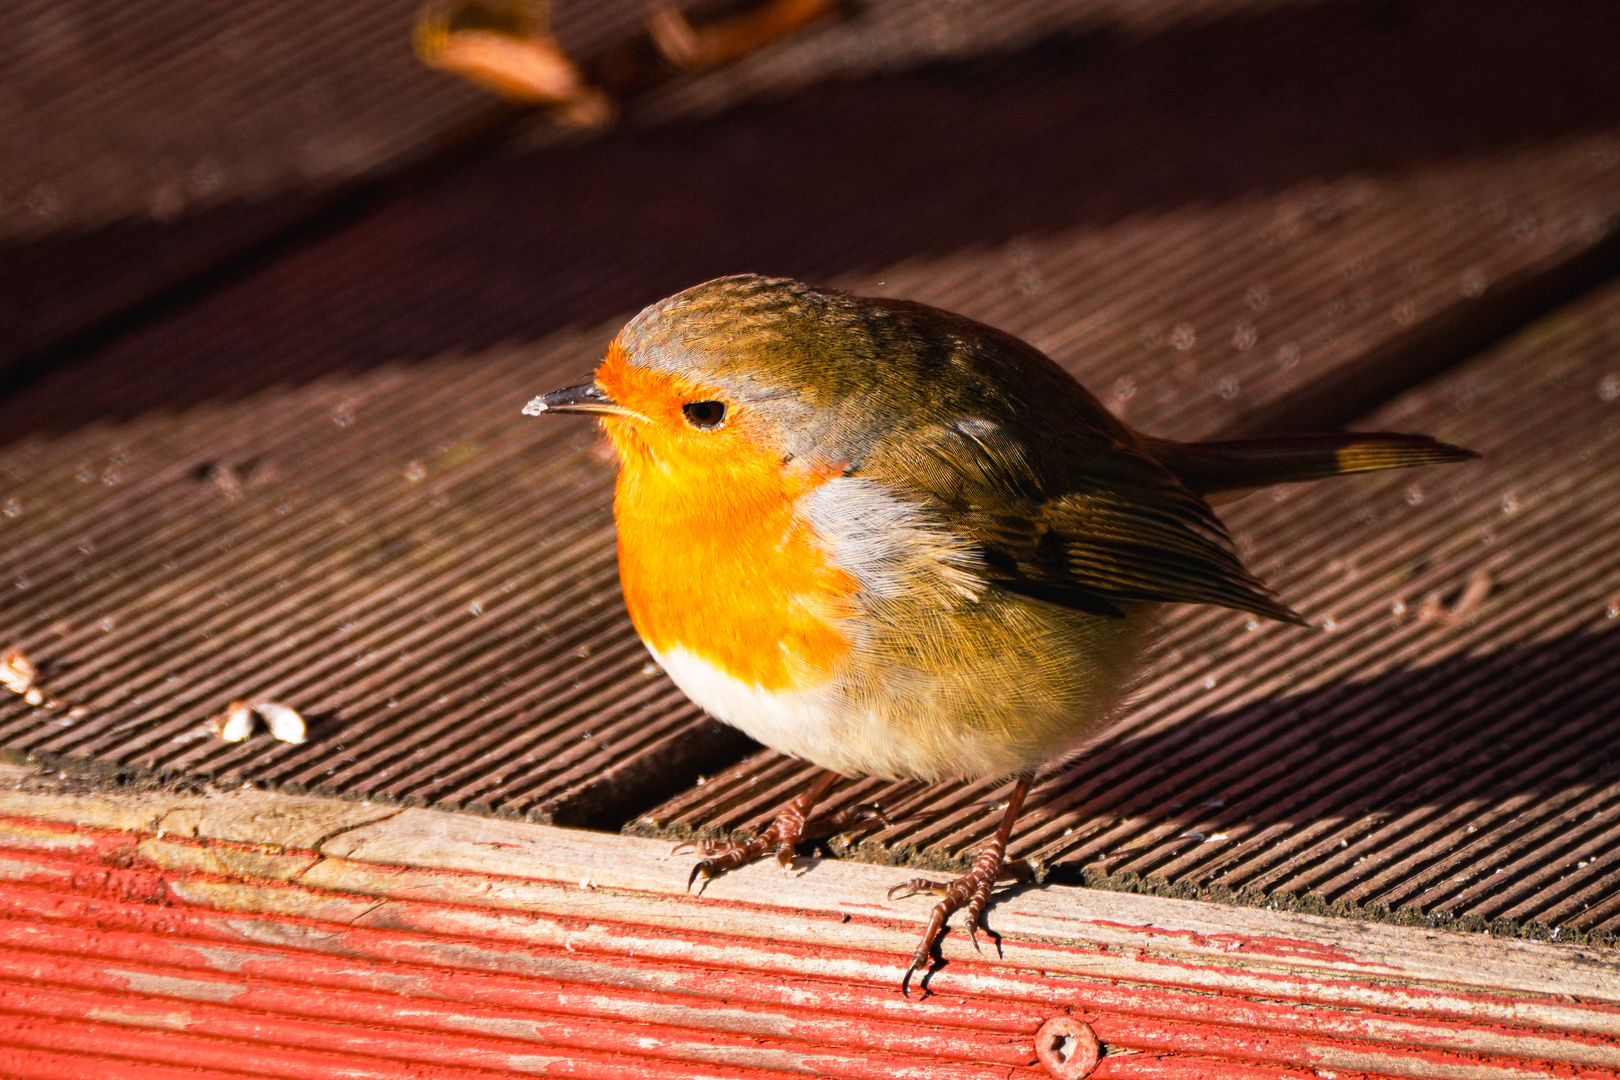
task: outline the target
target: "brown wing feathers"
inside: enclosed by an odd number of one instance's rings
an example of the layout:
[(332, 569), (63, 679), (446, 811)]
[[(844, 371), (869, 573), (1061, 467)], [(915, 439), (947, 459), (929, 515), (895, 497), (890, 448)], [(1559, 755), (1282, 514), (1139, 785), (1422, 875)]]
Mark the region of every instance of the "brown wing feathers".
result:
[(1217, 604), (1300, 624), (1305, 620), (1281, 603), (1241, 565), (1222, 526), (1200, 501), (1173, 490), (1152, 493), (1159, 505), (1138, 505), (1139, 494), (1123, 498), (1116, 493), (1066, 494), (1040, 508), (1033, 548), (1026, 542), (1008, 544), (1018, 573), (996, 579), (1011, 591), (1064, 603), (1057, 595), (1045, 596), (1029, 585), (1083, 593), (1111, 604), (1131, 600)]
[(1074, 442), (1090, 444), (1083, 453), (1063, 455), (1062, 461), (1082, 463), (1057, 476), (1043, 475), (1022, 443), (999, 426), (983, 421), (959, 421), (931, 426), (896, 444), (903, 448), (875, 468), (903, 471), (908, 487), (932, 493), (949, 526), (978, 542), (990, 580), (1009, 591), (1097, 615), (1119, 616), (1119, 601), (1212, 603), (1292, 622), (1304, 622), (1244, 569), (1225, 530), (1206, 503), (1154, 460), (1100, 431), (1075, 432)]
[(1349, 432), (1203, 443), (1186, 443), (1143, 437), (1144, 448), (1193, 490), (1205, 495), (1348, 474), (1462, 461), (1478, 457), (1477, 453), (1421, 435), (1394, 433), (1359, 433)]

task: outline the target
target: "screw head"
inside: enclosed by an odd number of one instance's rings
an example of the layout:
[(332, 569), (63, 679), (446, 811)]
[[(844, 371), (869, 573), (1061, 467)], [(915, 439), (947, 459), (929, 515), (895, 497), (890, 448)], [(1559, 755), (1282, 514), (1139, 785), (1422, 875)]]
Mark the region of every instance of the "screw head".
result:
[(1038, 1059), (1047, 1072), (1058, 1080), (1079, 1080), (1090, 1075), (1101, 1059), (1101, 1044), (1089, 1024), (1069, 1016), (1059, 1015), (1046, 1020), (1035, 1034), (1035, 1047)]

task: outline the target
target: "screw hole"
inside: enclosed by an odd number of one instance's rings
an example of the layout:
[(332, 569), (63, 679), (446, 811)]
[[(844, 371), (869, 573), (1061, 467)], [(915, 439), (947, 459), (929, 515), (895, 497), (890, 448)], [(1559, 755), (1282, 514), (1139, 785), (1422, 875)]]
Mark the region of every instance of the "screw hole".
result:
[(1101, 1046), (1093, 1029), (1084, 1022), (1068, 1016), (1059, 1015), (1048, 1019), (1036, 1033), (1035, 1046), (1037, 1057), (1048, 1073), (1059, 1080), (1081, 1080), (1094, 1070), (1101, 1057)]

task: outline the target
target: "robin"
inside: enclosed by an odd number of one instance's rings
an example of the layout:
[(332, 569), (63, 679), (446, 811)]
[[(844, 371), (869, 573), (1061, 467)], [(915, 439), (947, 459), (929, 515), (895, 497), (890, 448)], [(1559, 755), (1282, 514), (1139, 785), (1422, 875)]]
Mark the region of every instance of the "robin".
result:
[(928, 966), (950, 915), (963, 906), (972, 939), (1003, 865), (1005, 848), (1036, 767), (1071, 753), (1107, 720), (1129, 685), (1159, 608), (1168, 603), (1215, 604), (1298, 625), (1306, 622), (1245, 569), (1206, 496), (1292, 481), (1461, 460), (1477, 455), (1421, 435), (1351, 433), (1185, 444), (1133, 431), (1045, 354), (1014, 336), (967, 318), (909, 301), (859, 297), (783, 279), (736, 275), (703, 283), (644, 309), (613, 340), (591, 382), (534, 398), (524, 413), (596, 413), (620, 461), (614, 503), (622, 592), (635, 628), (662, 668), (696, 704), (759, 741), (826, 770), (752, 840), (704, 845), (691, 882), (773, 855), (790, 868), (797, 843), (886, 818), (872, 806), (812, 818), (813, 809), (840, 777), (1017, 779), (996, 832), (965, 874), (951, 882), (907, 881), (890, 894), (941, 896), (900, 985)]

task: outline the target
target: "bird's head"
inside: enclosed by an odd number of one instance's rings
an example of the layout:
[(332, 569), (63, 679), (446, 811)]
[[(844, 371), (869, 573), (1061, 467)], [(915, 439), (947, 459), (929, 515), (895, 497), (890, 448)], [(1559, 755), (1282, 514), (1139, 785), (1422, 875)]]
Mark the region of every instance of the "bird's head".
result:
[(534, 398), (524, 411), (597, 413), (622, 461), (714, 476), (769, 460), (779, 468), (845, 469), (882, 433), (897, 401), (921, 389), (899, 387), (882, 336), (893, 328), (869, 315), (868, 301), (782, 279), (737, 276), (712, 280), (648, 307), (628, 323), (610, 346), (591, 382)]

